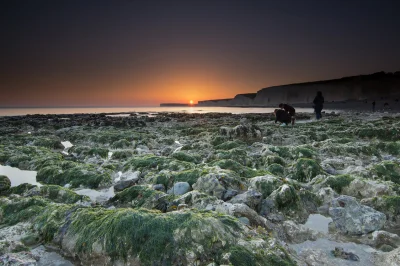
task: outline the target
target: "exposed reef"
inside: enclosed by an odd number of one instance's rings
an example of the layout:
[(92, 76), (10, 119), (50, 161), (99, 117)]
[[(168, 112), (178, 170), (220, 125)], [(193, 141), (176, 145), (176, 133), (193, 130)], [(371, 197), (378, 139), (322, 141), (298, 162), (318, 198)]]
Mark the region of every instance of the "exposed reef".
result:
[[(272, 114), (225, 114), (219, 113), (197, 114), (168, 113), (132, 115), (121, 117), (102, 114), (58, 115), (33, 115), (13, 117), (0, 117), (0, 164), (37, 172), (37, 181), (42, 185), (30, 184), (12, 185), (13, 176), (0, 175), (0, 264), (38, 264), (49, 255), (49, 248), (77, 265), (328, 265), (359, 263), (365, 265), (379, 265), (383, 260), (388, 265), (399, 265), (400, 239), (397, 233), (400, 228), (400, 117), (394, 114), (364, 113), (356, 114), (343, 112), (339, 114), (326, 114), (321, 121), (313, 121), (307, 113), (298, 113), (296, 126), (281, 127), (275, 124)], [(63, 146), (67, 140), (72, 145)]]

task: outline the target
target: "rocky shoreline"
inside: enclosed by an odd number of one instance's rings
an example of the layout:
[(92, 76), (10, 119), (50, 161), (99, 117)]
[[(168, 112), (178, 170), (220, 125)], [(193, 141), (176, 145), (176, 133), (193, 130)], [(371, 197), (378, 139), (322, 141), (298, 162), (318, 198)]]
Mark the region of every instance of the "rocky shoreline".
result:
[(167, 113), (114, 116), (105, 114), (37, 115), (0, 117), (0, 165), (37, 172), (36, 179), (41, 185), (27, 184), (14, 185), (14, 176), (0, 175), (0, 265), (128, 265), (396, 265), (400, 264), (400, 173), (400, 118), (397, 114), (340, 112), (325, 115), (321, 121), (314, 121), (311, 114), (299, 113), (295, 127), (282, 127), (274, 123), (273, 114), (239, 114), (215, 113), (197, 114)]

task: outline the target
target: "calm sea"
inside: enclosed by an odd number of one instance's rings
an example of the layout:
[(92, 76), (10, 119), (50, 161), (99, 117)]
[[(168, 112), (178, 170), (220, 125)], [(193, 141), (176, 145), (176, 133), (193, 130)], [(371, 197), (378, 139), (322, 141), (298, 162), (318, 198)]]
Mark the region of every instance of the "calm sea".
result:
[[(207, 113), (211, 112), (228, 113), (238, 114), (241, 113), (269, 113), (273, 112), (275, 108), (252, 108), (230, 107), (160, 107), (156, 106), (154, 107), (102, 107), (92, 108), (94, 107), (86, 108), (14, 108), (0, 108), (0, 116), (14, 116), (32, 114), (70, 114), (93, 113), (114, 113), (137, 112), (148, 112), (152, 113), (165, 112), (198, 113)], [(296, 108), (296, 112), (313, 112), (313, 108)]]

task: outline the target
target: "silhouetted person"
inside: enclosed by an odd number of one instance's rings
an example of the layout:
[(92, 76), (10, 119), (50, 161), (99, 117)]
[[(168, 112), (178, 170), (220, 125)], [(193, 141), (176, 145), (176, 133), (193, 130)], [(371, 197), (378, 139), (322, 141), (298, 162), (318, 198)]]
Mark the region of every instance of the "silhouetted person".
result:
[(372, 103), (372, 111), (375, 112), (375, 107), (376, 103), (374, 100)]
[(384, 110), (389, 109), (389, 104), (386, 102), (385, 101), (383, 108)]
[(316, 118), (317, 120), (321, 118), (322, 116), (321, 112), (323, 108), (324, 98), (321, 91), (318, 91), (316, 96), (313, 101), (315, 113), (316, 113)]
[(279, 103), (279, 107), (283, 109), (284, 109), (284, 111), (288, 113), (291, 118), (291, 122), (293, 126), (294, 125), (295, 117), (295, 108), (294, 108), (291, 106), (290, 105), (281, 103), (280, 105)]
[(285, 111), (281, 109), (276, 109), (274, 110), (275, 118), (275, 124), (276, 122), (285, 123), (287, 125), (291, 122), (291, 118), (289, 114)]

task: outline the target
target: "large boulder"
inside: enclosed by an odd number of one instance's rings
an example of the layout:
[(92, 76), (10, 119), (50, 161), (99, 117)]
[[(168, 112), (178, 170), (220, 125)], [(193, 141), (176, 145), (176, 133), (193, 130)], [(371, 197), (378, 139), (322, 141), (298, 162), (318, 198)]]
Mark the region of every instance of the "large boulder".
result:
[(382, 213), (377, 211), (370, 207), (359, 204), (354, 197), (353, 197), (343, 195), (331, 201), (331, 206), (329, 209), (329, 213), (333, 220), (336, 226), (341, 232), (353, 235), (358, 235), (367, 233), (378, 230), (382, 228), (386, 221), (386, 216)]

